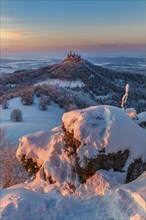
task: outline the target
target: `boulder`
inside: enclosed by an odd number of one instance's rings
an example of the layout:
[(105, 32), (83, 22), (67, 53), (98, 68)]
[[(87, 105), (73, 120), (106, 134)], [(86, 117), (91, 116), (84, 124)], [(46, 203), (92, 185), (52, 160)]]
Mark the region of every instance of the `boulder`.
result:
[(25, 162), (31, 158), (33, 162), (35, 162), (36, 167), (41, 169), (36, 174), (36, 178), (41, 178), (48, 181), (52, 184), (56, 182), (62, 183), (67, 182), (70, 186), (85, 182), (95, 174), (97, 170), (103, 169), (106, 170), (112, 169), (115, 171), (126, 172), (126, 182), (132, 181), (139, 176), (142, 172), (146, 170), (145, 145), (145, 130), (138, 125), (127, 115), (125, 111), (119, 108), (111, 106), (94, 106), (86, 109), (76, 110), (65, 113), (62, 118), (62, 127), (56, 128), (49, 132), (40, 132), (28, 135), (20, 139), (20, 144), (16, 155), (20, 162), (22, 162), (22, 158), (25, 154)]

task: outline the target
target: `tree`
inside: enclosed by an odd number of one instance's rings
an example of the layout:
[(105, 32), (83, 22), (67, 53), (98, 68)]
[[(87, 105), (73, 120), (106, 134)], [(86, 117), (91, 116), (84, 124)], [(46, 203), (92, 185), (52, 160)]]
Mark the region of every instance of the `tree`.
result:
[(3, 109), (7, 109), (9, 105), (8, 101), (6, 100), (8, 99), (3, 99), (2, 102), (2, 107)]
[(18, 109), (14, 109), (11, 113), (10, 117), (11, 121), (16, 122), (21, 122), (22, 120), (22, 114), (21, 110)]
[(123, 97), (122, 96), (122, 101), (121, 106), (122, 108), (126, 108), (125, 107), (127, 101), (129, 89), (129, 84), (127, 84), (125, 88), (125, 93)]
[(23, 92), (21, 95), (21, 101), (23, 105), (29, 105), (33, 104), (34, 100), (33, 94), (32, 91), (26, 91), (28, 92)]
[(6, 188), (11, 186), (15, 184), (21, 183), (27, 180), (28, 179), (28, 175), (26, 171), (23, 169), (22, 165), (20, 165), (15, 156), (16, 151), (16, 147), (9, 142), (6, 138), (5, 136), (6, 132), (5, 130), (0, 128), (0, 140), (1, 138), (0, 147), (0, 187)]
[(34, 88), (34, 92), (37, 97), (41, 97), (41, 91), (42, 93), (41, 89), (42, 90), (40, 85), (39, 85)]
[(40, 110), (45, 111), (47, 110), (47, 105), (50, 104), (50, 100), (48, 96), (41, 95), (43, 96), (40, 97), (39, 108)]

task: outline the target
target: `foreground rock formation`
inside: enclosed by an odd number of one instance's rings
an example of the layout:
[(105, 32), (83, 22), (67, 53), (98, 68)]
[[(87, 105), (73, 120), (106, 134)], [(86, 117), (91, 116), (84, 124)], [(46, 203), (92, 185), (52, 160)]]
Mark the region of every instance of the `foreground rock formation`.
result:
[(72, 111), (64, 114), (62, 118), (62, 127), (55, 128), (50, 132), (44, 131), (24, 136), (20, 140), (20, 144), (16, 155), (18, 159), (28, 171), (39, 179), (47, 180), (51, 183), (68, 183), (74, 190), (78, 184), (86, 182), (88, 178), (94, 175), (96, 171), (102, 169), (107, 170), (112, 169), (115, 171), (126, 173), (126, 182), (129, 182), (137, 178), (140, 174), (146, 170), (145, 151), (145, 130), (132, 121), (132, 119), (122, 110), (116, 107), (108, 106), (95, 106), (85, 109)]

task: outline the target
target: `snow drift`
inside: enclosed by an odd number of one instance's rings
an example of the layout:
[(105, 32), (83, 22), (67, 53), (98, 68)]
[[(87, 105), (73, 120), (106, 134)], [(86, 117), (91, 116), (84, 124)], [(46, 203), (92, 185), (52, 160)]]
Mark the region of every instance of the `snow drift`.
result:
[[(141, 195), (142, 190), (141, 189), (145, 187), (145, 183), (146, 171), (136, 180), (129, 184), (123, 185), (115, 185), (112, 187), (108, 182), (104, 180), (103, 176), (108, 177), (113, 182), (112, 176), (109, 174), (97, 174), (90, 179), (92, 180), (89, 181), (80, 188), (78, 188), (78, 192), (76, 193), (71, 192), (67, 187), (55, 186), (53, 189), (49, 188), (49, 184), (44, 182), (34, 182), (27, 184), (23, 184), (12, 187), (8, 189), (2, 189), (0, 197), (1, 197), (1, 219), (5, 220), (9, 219), (13, 219), (17, 220), (24, 219), (38, 220), (42, 219), (53, 220), (68, 220), (68, 219), (72, 220), (76, 219), (78, 220), (83, 219), (87, 220), (92, 219), (101, 219), (108, 220), (106, 219), (121, 220), (123, 219), (128, 220), (144, 220), (146, 212), (144, 194)], [(101, 188), (104, 189), (100, 195), (99, 192), (101, 192)], [(102, 183), (98, 185), (100, 181)]]

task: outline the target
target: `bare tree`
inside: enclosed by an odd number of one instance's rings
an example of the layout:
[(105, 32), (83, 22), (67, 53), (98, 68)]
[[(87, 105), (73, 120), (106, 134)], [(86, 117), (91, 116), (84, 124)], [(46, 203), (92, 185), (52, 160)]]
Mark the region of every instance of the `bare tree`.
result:
[(2, 107), (3, 109), (7, 109), (9, 105), (8, 100), (7, 99), (3, 99), (2, 102)]
[(25, 181), (28, 179), (28, 175), (26, 171), (23, 169), (22, 165), (20, 165), (15, 156), (16, 150), (16, 146), (13, 145), (9, 143), (10, 142), (6, 139), (5, 134), (6, 133), (4, 129), (0, 129), (0, 140), (1, 138), (0, 147), (0, 187), (6, 188), (18, 183), (20, 183)]
[(26, 91), (28, 92), (23, 92), (21, 95), (21, 101), (23, 105), (29, 105), (33, 104), (34, 100), (33, 94), (32, 91)]
[(47, 105), (50, 104), (50, 98), (47, 96), (43, 95), (40, 97), (39, 108), (40, 110), (45, 111), (47, 110)]
[(121, 106), (122, 108), (126, 108), (125, 107), (128, 97), (129, 87), (129, 84), (127, 84), (125, 88), (125, 93), (123, 97), (122, 96), (122, 101)]

